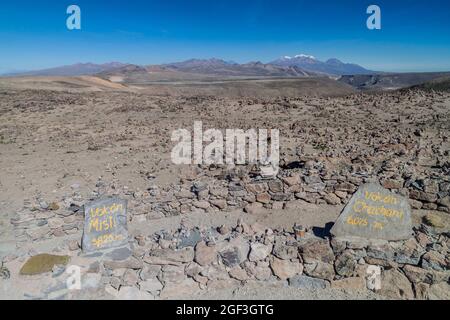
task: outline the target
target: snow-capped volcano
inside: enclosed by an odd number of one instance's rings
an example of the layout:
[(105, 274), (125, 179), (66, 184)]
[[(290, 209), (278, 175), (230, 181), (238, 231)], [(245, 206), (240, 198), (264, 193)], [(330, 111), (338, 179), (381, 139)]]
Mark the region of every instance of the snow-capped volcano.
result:
[(293, 57), (289, 56), (286, 55), (279, 59), (280, 60), (287, 60), (298, 59), (303, 58), (316, 60), (316, 58), (314, 56), (310, 55), (302, 54), (298, 54)]
[(301, 54), (297, 54), (299, 55), (295, 55), (294, 58), (306, 58), (315, 60), (317, 59), (313, 56), (311, 55)]
[(290, 56), (285, 56), (269, 63), (271, 64), (284, 67), (298, 67), (310, 72), (313, 72), (331, 75), (363, 74), (369, 74), (373, 72), (362, 67), (356, 64), (349, 63), (345, 63), (339, 60), (334, 58), (330, 59), (325, 62), (318, 60), (314, 56), (305, 54), (299, 54), (292, 57)]

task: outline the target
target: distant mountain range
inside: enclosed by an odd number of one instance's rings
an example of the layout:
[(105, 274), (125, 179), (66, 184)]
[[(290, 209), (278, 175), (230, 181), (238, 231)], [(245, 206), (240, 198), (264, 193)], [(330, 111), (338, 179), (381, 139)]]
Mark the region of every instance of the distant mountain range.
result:
[(157, 65), (141, 66), (116, 62), (101, 64), (87, 63), (83, 63), (40, 70), (5, 74), (3, 76), (74, 76), (113, 73), (147, 72), (153, 70), (157, 70), (160, 72), (172, 72), (218, 76), (236, 76), (259, 77), (304, 77), (322, 75), (333, 76), (365, 74), (373, 74), (374, 72), (366, 69), (356, 64), (344, 63), (337, 59), (330, 59), (325, 62), (320, 61), (311, 56), (302, 54), (291, 57), (286, 56), (268, 63), (263, 63), (258, 61), (241, 64), (214, 58), (210, 59), (192, 59), (180, 62)]
[(311, 72), (322, 74), (331, 75), (348, 75), (371, 74), (375, 73), (375, 72), (364, 68), (356, 64), (350, 63), (344, 63), (337, 59), (333, 58), (328, 60), (324, 62), (318, 60), (314, 57), (309, 55), (300, 54), (293, 57), (287, 56), (280, 58), (269, 63), (276, 66), (291, 67), (298, 67), (306, 71)]
[(92, 75), (103, 72), (123, 67), (127, 65), (123, 63), (117, 62), (112, 62), (108, 63), (101, 64), (87, 63), (81, 63), (45, 69), (32, 71), (19, 72), (4, 74), (4, 76), (71, 76)]
[(297, 66), (279, 66), (271, 64), (266, 64), (259, 62), (251, 62), (243, 64), (239, 64), (234, 62), (229, 62), (219, 59), (211, 58), (213, 59), (191, 59), (186, 61), (161, 65), (162, 68), (180, 72), (184, 72), (210, 75), (233, 76), (282, 76), (299, 77), (316, 75), (315, 73), (304, 70)]

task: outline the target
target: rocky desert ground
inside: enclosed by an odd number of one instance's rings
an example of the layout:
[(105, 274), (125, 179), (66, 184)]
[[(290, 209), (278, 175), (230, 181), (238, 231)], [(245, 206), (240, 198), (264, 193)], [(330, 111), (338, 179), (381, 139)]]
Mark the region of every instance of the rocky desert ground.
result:
[[(131, 86), (94, 77), (4, 78), (0, 80), (0, 254), (2, 264), (0, 279), (0, 298), (5, 299), (254, 299), (450, 299), (450, 93), (417, 89), (362, 93), (342, 84), (334, 87), (325, 80), (308, 80), (312, 87), (304, 91), (305, 84), (279, 83), (277, 90), (260, 82), (209, 86), (189, 84)], [(274, 179), (262, 180), (253, 166), (176, 165), (171, 162), (171, 131), (181, 128), (192, 130), (194, 121), (202, 121), (204, 128), (280, 129), (280, 171)], [(377, 181), (384, 187), (409, 199), (412, 208), (414, 237), (402, 242), (339, 241), (329, 236), (329, 228), (358, 187), (367, 181)], [(129, 250), (117, 250), (104, 257), (84, 255), (80, 247), (84, 219), (83, 205), (94, 199), (113, 195), (128, 200)], [(381, 290), (368, 290), (365, 280), (367, 265), (381, 266)], [(69, 265), (81, 266), (82, 290), (70, 290), (66, 287)], [(28, 274), (21, 269), (28, 260), (40, 254), (50, 254), (35, 263)], [(306, 227), (306, 235), (298, 240), (293, 231), (294, 224)], [(52, 255), (67, 257), (54, 263)], [(312, 90), (325, 85), (331, 89)]]

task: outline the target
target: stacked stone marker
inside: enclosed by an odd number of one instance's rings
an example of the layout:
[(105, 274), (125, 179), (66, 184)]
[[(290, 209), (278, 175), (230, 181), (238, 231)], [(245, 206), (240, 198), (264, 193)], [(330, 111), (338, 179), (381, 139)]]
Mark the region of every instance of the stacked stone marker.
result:
[(412, 235), (411, 209), (407, 199), (397, 194), (393, 193), (376, 183), (368, 183), (361, 186), (352, 197), (338, 218), (331, 230), (331, 234), (337, 237), (344, 237), (351, 236), (360, 237), (368, 239), (399, 240), (409, 239)]
[(127, 201), (117, 198), (107, 198), (91, 202), (85, 205), (85, 219), (84, 230), (82, 240), (82, 248), (84, 253), (89, 253), (106, 249), (114, 248), (126, 245), (128, 242), (127, 217)]

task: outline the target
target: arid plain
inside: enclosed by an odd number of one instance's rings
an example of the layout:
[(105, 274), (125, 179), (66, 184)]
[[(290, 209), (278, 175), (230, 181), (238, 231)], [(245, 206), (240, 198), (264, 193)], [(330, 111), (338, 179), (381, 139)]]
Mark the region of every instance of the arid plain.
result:
[[(139, 84), (114, 81), (107, 77), (83, 76), (79, 77), (30, 77), (0, 78), (0, 251), (4, 267), (10, 274), (7, 280), (1, 280), (0, 296), (4, 298), (166, 298), (294, 298), (371, 299), (394, 298), (449, 298), (450, 162), (450, 93), (443, 91), (424, 90), (420, 88), (361, 93), (349, 85), (325, 78), (285, 79), (240, 79), (185, 81)], [(195, 257), (174, 259), (178, 263), (154, 264), (148, 258), (152, 251), (174, 249), (189, 230), (196, 230), (205, 243), (212, 236), (219, 242), (225, 237), (255, 239), (274, 249), (275, 260), (295, 262), (275, 252), (278, 236), (287, 244), (294, 224), (302, 224), (311, 235), (326, 231), (326, 225), (333, 222), (358, 186), (368, 180), (377, 180), (385, 187), (410, 199), (420, 261), (435, 253), (432, 272), (439, 272), (422, 286), (403, 263), (385, 264), (387, 281), (395, 285), (377, 293), (369, 291), (356, 280), (344, 282), (335, 264), (332, 275), (315, 274), (312, 270), (292, 271), (293, 265), (276, 265), (270, 257), (242, 262), (230, 269), (219, 262), (206, 267), (196, 249)], [(249, 187), (255, 180), (251, 166), (178, 166), (171, 162), (171, 132), (182, 127), (192, 131), (194, 121), (202, 121), (204, 128), (280, 129), (280, 187), (269, 184), (264, 194)], [(83, 228), (82, 206), (94, 198), (115, 195), (128, 200), (129, 232), (134, 251), (125, 265), (95, 263), (95, 258), (84, 258), (79, 247)], [(89, 288), (75, 293), (65, 291), (57, 285), (63, 282), (64, 274), (54, 268), (50, 273), (26, 277), (19, 274), (20, 267), (35, 253), (68, 254), (74, 263), (84, 266)], [(374, 257), (360, 256), (349, 279), (361, 277), (358, 266), (376, 262)], [(286, 282), (287, 275), (306, 274), (308, 279), (320, 279), (325, 282)]]

